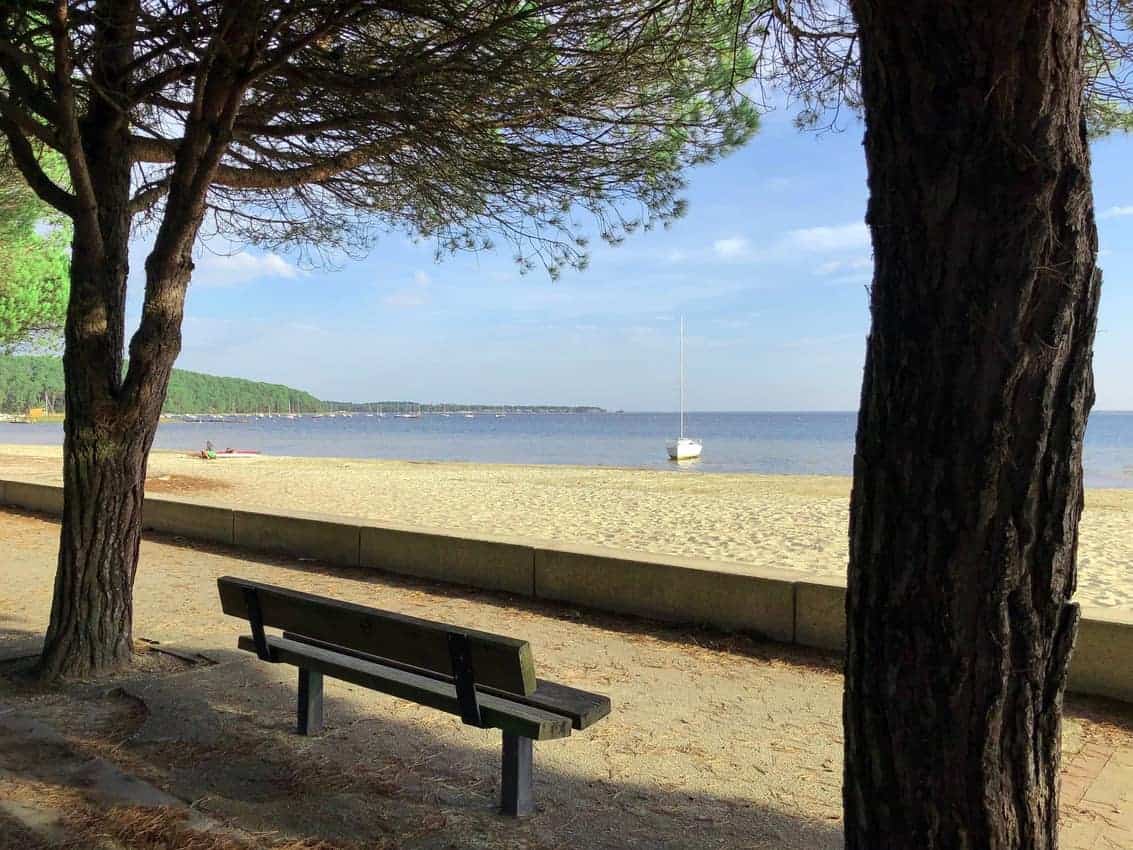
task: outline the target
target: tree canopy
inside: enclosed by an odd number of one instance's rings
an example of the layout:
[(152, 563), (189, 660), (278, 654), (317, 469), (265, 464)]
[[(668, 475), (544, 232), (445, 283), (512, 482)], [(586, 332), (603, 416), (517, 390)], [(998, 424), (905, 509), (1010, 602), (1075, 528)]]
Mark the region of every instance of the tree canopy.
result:
[(33, 194), (7, 154), (7, 146), (0, 139), (0, 352), (51, 340), (60, 336), (65, 316), (68, 290), (69, 232), (60, 215)]
[[(371, 0), (299, 0), (67, 3), (61, 19), (53, 3), (31, 0), (0, 17), (0, 67), (8, 81), (0, 96), (0, 127), (10, 136), (22, 168), (45, 201), (72, 216), (92, 203), (83, 173), (91, 164), (78, 156), (83, 127), (71, 124), (94, 106), (100, 39), (95, 7), (115, 8), (132, 60), (121, 68), (130, 79), (115, 107), (128, 118), (133, 190), (131, 212), (156, 224), (164, 219), (168, 201), (205, 191), (207, 231), (264, 244), (360, 250), (378, 227), (393, 227), (434, 239), (441, 249), (483, 249), (499, 234), (512, 244), (523, 266), (540, 259), (551, 271), (585, 263), (587, 240), (580, 212), (599, 219), (598, 234), (615, 242), (630, 230), (681, 214), (681, 170), (740, 146), (757, 127), (757, 112), (736, 90), (753, 68), (747, 49), (737, 43), (733, 4), (700, 0), (649, 5), (638, 0), (523, 2), (376, 3)], [(23, 148), (32, 140), (62, 152), (74, 172), (75, 192), (65, 191), (37, 169)]]
[[(851, 0), (770, 0), (737, 8), (737, 25), (755, 60), (754, 94), (766, 106), (776, 93), (786, 96), (795, 111), (796, 124), (805, 128), (828, 128), (837, 125), (844, 108), (858, 114), (862, 109), (860, 44), (862, 21), (856, 18)], [(1082, 20), (1085, 50), (1084, 87), (1086, 120), (1093, 136), (1133, 128), (1133, 38), (1133, 0), (1082, 0)]]

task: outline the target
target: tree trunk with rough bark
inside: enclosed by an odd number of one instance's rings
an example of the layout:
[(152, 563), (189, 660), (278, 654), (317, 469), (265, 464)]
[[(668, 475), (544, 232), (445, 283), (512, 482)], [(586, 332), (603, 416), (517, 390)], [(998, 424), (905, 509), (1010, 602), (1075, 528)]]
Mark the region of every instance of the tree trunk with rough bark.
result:
[(123, 300), (115, 296), (125, 293), (125, 244), (116, 263), (104, 258), (97, 245), (87, 245), (78, 233), (73, 246), (71, 297), (64, 355), (66, 406), (64, 450), (64, 509), (52, 612), (40, 668), (47, 679), (63, 675), (80, 676), (125, 665), (131, 657), (132, 590), (139, 540), (145, 457), (152, 435), (129, 434), (123, 422), (116, 398), (122, 371)]
[(870, 197), (868, 215), (875, 256), (872, 315), (858, 427), (851, 512), (846, 673), (844, 800), (848, 850), (1046, 850), (1057, 846), (1058, 780), (1062, 697), (1079, 614), (1074, 603), (1078, 523), (1082, 506), (1081, 445), (1093, 397), (1092, 354), (1100, 285), (1087, 144), (1082, 118), (1082, 2), (956, 0), (853, 0), (859, 27)]
[[(64, 450), (64, 511), (52, 610), (40, 667), (43, 677), (80, 676), (123, 666), (131, 657), (132, 589), (138, 549), (145, 453), (152, 438), (125, 420), (121, 403), (130, 212), (129, 122), (126, 115), (102, 98), (94, 99), (87, 114), (63, 128), (86, 164), (79, 178), (89, 193), (91, 207), (75, 218), (68, 308), (63, 359), (66, 403)], [(107, 19), (99, 44), (103, 51), (96, 82), (107, 91), (120, 91), (128, 76), (129, 51), (117, 45), (130, 21), (122, 16)]]
[[(135, 387), (126, 386), (123, 375), (122, 334), (126, 275), (126, 246), (123, 242), (118, 261), (104, 259), (96, 266), (83, 261), (84, 251), (77, 235), (73, 252), (71, 312), (67, 323), (64, 365), (67, 399), (64, 448), (64, 510), (52, 612), (39, 670), (45, 679), (102, 673), (129, 664), (132, 651), (132, 590), (137, 567), (147, 462), (180, 343), (179, 329), (167, 328), (159, 347), (133, 346), (136, 371), (144, 371), (146, 378)], [(147, 281), (147, 285), (173, 294), (177, 324), (191, 268), (187, 248), (173, 276)]]

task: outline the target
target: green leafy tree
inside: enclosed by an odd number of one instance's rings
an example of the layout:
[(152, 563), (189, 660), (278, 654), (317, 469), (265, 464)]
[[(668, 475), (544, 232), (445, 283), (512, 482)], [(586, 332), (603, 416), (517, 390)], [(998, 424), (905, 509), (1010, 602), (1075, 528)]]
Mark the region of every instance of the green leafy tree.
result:
[[(132, 607), (146, 460), (181, 342), (182, 315), (198, 237), (212, 232), (265, 245), (288, 244), (312, 254), (332, 249), (361, 252), (379, 229), (403, 229), (433, 240), (441, 250), (481, 250), (502, 237), (525, 270), (541, 263), (552, 273), (585, 265), (590, 231), (611, 242), (682, 214), (683, 170), (733, 150), (756, 131), (756, 111), (735, 91), (752, 69), (737, 33), (733, 4), (716, 0), (546, 0), (423, 0), (24, 0), (0, 4), (0, 126), (17, 165), (37, 195), (72, 220), (74, 231), (64, 355), (67, 412), (64, 451), (65, 512), (54, 601), (41, 664), (43, 676), (84, 675), (131, 661)], [(140, 323), (126, 348), (125, 305), (130, 236), (141, 223), (150, 237)], [(51, 178), (32, 153), (39, 144), (57, 152), (67, 164), (66, 184)]]
[(67, 305), (69, 256), (69, 229), (58, 211), (44, 203), (29, 188), (8, 154), (7, 147), (0, 139), (0, 352), (57, 341), (61, 335)]

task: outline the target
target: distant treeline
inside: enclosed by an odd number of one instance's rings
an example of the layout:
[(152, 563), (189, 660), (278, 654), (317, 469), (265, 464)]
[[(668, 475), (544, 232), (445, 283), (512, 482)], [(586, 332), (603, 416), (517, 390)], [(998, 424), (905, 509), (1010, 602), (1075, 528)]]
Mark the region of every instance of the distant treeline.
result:
[[(421, 404), (411, 401), (388, 401), (364, 403), (321, 401), (309, 393), (281, 385), (174, 369), (163, 412), (174, 414), (231, 413), (316, 413), (332, 411), (402, 413), (601, 413), (603, 408), (586, 406), (450, 404)], [(64, 413), (65, 402), (62, 363), (59, 357), (0, 355), (0, 413), (21, 415), (34, 408), (41, 408), (50, 413)]]
[(511, 404), (503, 405), (453, 403), (420, 403), (413, 401), (388, 401), (359, 403), (353, 402), (326, 401), (322, 403), (331, 411), (355, 412), (362, 413), (368, 412), (392, 414), (403, 413), (410, 414), (419, 412), (423, 414), (462, 413), (466, 412), (483, 414), (504, 413), (599, 413), (605, 412), (603, 408), (592, 406), (524, 405)]
[[(325, 411), (328, 406), (309, 393), (282, 385), (257, 382), (238, 378), (222, 377), (175, 369), (172, 374), (164, 412), (169, 413), (230, 413), (285, 412), (308, 413)], [(64, 413), (64, 382), (61, 359), (48, 356), (16, 356), (0, 355), (0, 413), (22, 414), (31, 408), (42, 408), (51, 413)]]

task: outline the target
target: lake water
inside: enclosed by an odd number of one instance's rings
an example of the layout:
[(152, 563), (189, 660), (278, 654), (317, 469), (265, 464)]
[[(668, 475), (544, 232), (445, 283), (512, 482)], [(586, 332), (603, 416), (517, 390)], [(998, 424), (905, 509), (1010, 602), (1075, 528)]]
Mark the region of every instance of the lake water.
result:
[[(210, 439), (218, 450), (226, 447), (256, 449), (272, 455), (287, 455), (629, 467), (704, 472), (850, 475), (856, 413), (689, 413), (685, 431), (705, 442), (703, 459), (678, 466), (667, 460), (664, 443), (675, 435), (678, 420), (675, 413), (510, 415), (500, 418), (484, 413), (475, 417), (424, 415), (418, 419), (364, 416), (287, 419), (251, 419), (239, 422), (164, 422), (158, 429), (156, 448), (175, 450), (199, 450)], [(1085, 462), (1087, 486), (1133, 488), (1133, 413), (1093, 413), (1086, 438)], [(61, 424), (0, 424), (0, 443), (57, 444), (63, 440)]]

